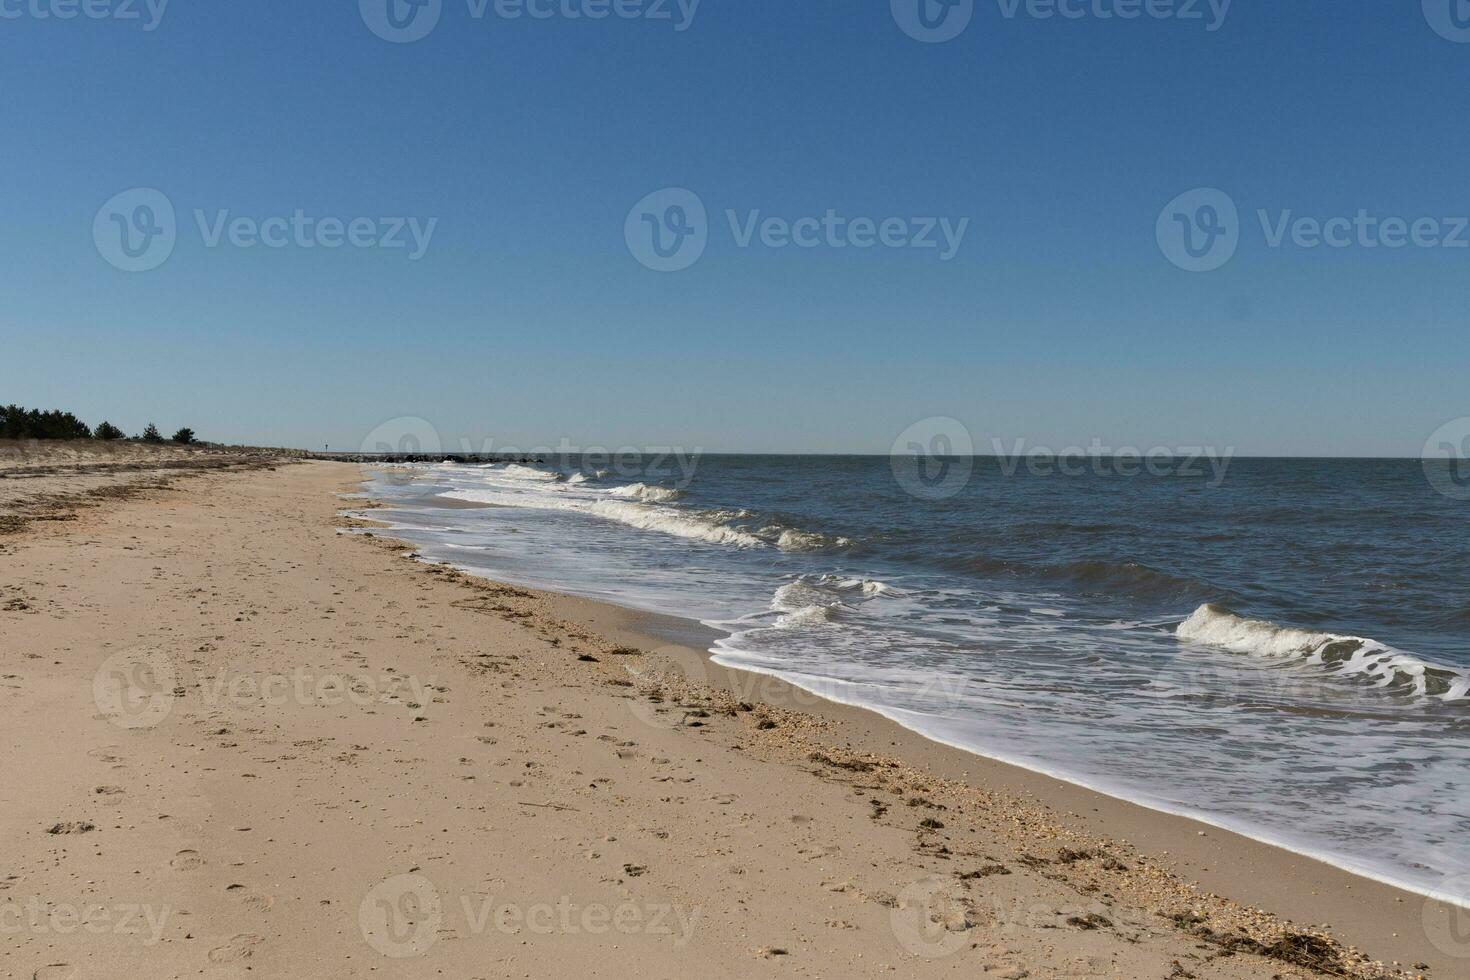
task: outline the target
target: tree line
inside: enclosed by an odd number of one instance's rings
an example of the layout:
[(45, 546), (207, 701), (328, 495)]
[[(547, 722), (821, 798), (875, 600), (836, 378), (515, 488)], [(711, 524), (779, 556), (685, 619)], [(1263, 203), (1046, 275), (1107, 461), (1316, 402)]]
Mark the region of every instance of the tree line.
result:
[[(93, 429), (72, 413), (58, 410), (42, 411), (12, 404), (0, 407), (0, 439), (24, 439), (69, 440), (90, 439), (113, 441), (127, 438), (121, 429), (104, 419)], [(187, 427), (181, 428), (168, 440), (164, 439), (155, 424), (150, 422), (141, 435), (132, 436), (133, 440), (153, 444), (161, 444), (167, 441), (187, 445), (197, 443), (194, 431)]]

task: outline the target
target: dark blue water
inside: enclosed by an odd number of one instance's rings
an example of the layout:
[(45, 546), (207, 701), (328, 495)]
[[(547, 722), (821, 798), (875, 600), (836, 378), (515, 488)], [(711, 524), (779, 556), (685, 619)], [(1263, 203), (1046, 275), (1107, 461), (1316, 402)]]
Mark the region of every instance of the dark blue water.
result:
[[(572, 457), (540, 468), (443, 466), (398, 469), (372, 483), (372, 493), (398, 500), (401, 531), (428, 555), (489, 575), (698, 619), (725, 633), (713, 652), (725, 664), (774, 673), (823, 696), (870, 707), (929, 737), (1251, 834), (1408, 887), (1431, 891), (1470, 871), (1470, 805), (1461, 784), (1470, 756), (1470, 501), (1435, 490), (1419, 461), (1222, 460), (1123, 475), (1103, 461), (1026, 465), (1015, 460), (858, 457), (704, 456), (693, 467), (670, 457), (611, 463)], [(430, 505), (438, 494), (499, 506), (452, 511)]]

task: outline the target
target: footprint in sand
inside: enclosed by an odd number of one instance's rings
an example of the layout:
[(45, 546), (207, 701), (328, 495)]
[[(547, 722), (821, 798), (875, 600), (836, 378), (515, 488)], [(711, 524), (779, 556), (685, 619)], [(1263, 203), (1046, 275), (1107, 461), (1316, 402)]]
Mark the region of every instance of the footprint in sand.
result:
[(265, 912), (270, 910), (274, 904), (274, 899), (269, 896), (256, 893), (252, 893), (242, 897), (242, 905), (249, 910), (259, 912)]
[(179, 871), (189, 871), (196, 870), (204, 864), (203, 859), (197, 851), (191, 850), (181, 850), (171, 859), (170, 864), (173, 869)]
[(261, 936), (253, 934), (237, 934), (223, 945), (211, 949), (207, 955), (210, 962), (217, 963), (227, 963), (247, 959), (253, 956), (256, 948), (265, 941)]
[(33, 971), (33, 980), (69, 980), (76, 975), (76, 968), (68, 964), (51, 964)]

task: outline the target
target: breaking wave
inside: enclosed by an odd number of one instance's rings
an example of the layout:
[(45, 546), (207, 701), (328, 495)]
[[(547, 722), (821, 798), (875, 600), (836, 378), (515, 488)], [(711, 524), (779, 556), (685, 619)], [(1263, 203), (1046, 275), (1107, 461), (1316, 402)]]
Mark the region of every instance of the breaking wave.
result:
[(1373, 686), (1394, 694), (1414, 696), (1448, 702), (1470, 702), (1470, 674), (1462, 670), (1431, 664), (1373, 639), (1299, 629), (1243, 617), (1221, 606), (1205, 603), (1175, 630), (1179, 639), (1227, 650), (1274, 664), (1320, 667), (1334, 674), (1366, 680)]
[(785, 614), (777, 620), (776, 625), (782, 627), (825, 625), (838, 621), (842, 614), (860, 603), (892, 591), (885, 583), (871, 580), (830, 575), (802, 576), (778, 588), (771, 601), (771, 610)]
[(684, 496), (683, 490), (667, 488), (641, 483), (635, 483), (607, 491), (610, 496), (632, 499), (648, 502), (669, 502), (677, 500)]
[(670, 535), (745, 548), (761, 547), (765, 544), (761, 539), (740, 528), (721, 522), (717, 517), (705, 512), (658, 507), (629, 501), (603, 500), (591, 503), (587, 508), (589, 513), (644, 530), (659, 531)]
[(768, 540), (774, 538), (775, 546), (784, 551), (817, 551), (848, 547), (853, 544), (852, 540), (844, 537), (835, 537), (814, 532), (776, 526), (761, 529), (760, 535)]

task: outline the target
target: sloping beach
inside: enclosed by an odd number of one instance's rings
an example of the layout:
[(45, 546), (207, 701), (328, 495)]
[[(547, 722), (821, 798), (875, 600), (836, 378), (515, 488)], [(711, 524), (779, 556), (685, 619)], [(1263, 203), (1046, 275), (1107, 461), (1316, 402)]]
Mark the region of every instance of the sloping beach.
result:
[[(416, 559), (408, 547), (341, 513), (363, 474), (352, 464), (253, 462), (89, 497), (67, 520), (25, 521), (0, 538), (0, 688), (7, 776), (0, 791), (0, 974), (18, 977), (216, 977), (777, 976), (1214, 977), (1464, 975), (1447, 908), (1296, 855), (929, 742), (873, 714), (815, 699), (768, 677), (723, 669), (705, 658), (697, 625), (482, 580)], [(53, 492), (38, 474), (26, 494)]]

